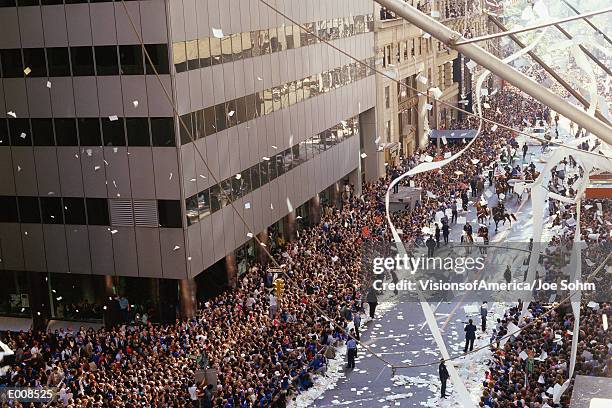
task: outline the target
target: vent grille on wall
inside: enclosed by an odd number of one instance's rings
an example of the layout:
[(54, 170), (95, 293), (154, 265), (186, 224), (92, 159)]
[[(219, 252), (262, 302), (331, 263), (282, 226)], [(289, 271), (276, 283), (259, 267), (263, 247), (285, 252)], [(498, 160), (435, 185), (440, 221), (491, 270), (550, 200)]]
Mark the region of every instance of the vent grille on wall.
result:
[(110, 206), (111, 224), (114, 226), (134, 226), (134, 217), (131, 200), (124, 199), (122, 200), (110, 200)]
[(157, 202), (154, 200), (134, 200), (133, 203), (135, 226), (159, 227), (158, 215)]
[(157, 204), (156, 200), (132, 200), (122, 199), (116, 200), (110, 200), (110, 208), (111, 224), (114, 226), (134, 226), (159, 227)]

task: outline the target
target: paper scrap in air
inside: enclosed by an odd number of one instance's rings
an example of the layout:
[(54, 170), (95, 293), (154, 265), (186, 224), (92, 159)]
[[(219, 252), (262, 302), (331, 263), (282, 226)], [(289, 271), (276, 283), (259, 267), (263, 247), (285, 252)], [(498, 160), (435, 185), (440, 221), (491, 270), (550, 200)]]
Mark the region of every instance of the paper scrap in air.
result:
[(216, 28), (212, 28), (212, 32), (214, 37), (220, 39), (224, 37), (224, 35), (222, 29)]
[(23, 71), (26, 76), (30, 74), (32, 72), (31, 68), (27, 67), (23, 70)]
[(118, 120), (118, 116), (116, 115), (110, 115), (109, 118), (110, 121), (116, 121)]

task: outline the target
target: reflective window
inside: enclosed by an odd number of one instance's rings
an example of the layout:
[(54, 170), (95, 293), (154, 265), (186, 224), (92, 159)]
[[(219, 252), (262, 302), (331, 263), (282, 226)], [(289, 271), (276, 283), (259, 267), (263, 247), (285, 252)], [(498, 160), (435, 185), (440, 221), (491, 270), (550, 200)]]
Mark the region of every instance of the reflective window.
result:
[(199, 222), (199, 218), (198, 203), (197, 194), (186, 199), (186, 212), (187, 226), (192, 225)]
[(0, 51), (0, 61), (2, 65), (2, 74), (4, 78), (15, 78), (24, 76), (21, 49), (4, 49)]
[(270, 52), (270, 42), (269, 31), (267, 30), (259, 30), (259, 45), (261, 52), (261, 54), (269, 54)]
[(167, 147), (168, 146), (175, 146), (174, 120), (170, 117), (151, 117), (150, 120), (152, 143), (153, 146)]
[(285, 35), (286, 47), (287, 49), (291, 49), (296, 48), (295, 46), (293, 32), (293, 26), (291, 25), (287, 25), (289, 26), (285, 26)]
[(54, 77), (67, 76), (71, 76), (70, 67), (70, 62), (68, 48), (66, 47), (57, 47), (53, 48), (47, 48), (46, 50), (49, 72), (49, 76)]
[(48, 76), (46, 64), (45, 53), (43, 48), (23, 48), (24, 65), (24, 69), (30, 68), (30, 72), (26, 76), (33, 77), (44, 77)]
[(235, 61), (243, 58), (242, 49), (242, 36), (239, 32), (238, 34), (231, 34), (232, 53)]
[(237, 109), (235, 100), (232, 100), (225, 103), (226, 120), (227, 124), (227, 128), (231, 127), (236, 126), (237, 122), (237, 115), (236, 111)]
[(216, 128), (216, 124), (215, 107), (213, 106), (205, 109), (204, 110), (205, 133), (206, 136), (213, 134), (217, 131)]
[(269, 33), (269, 37), (270, 47), (271, 52), (276, 52), (280, 51), (278, 37), (278, 33), (277, 28), (269, 28), (268, 33)]
[(180, 201), (176, 200), (157, 200), (158, 208), (158, 216), (160, 227), (175, 228), (182, 228), (182, 223), (181, 208)]
[(211, 59), (210, 42), (208, 37), (198, 40), (199, 58), (199, 62), (201, 67), (207, 67), (211, 65)]
[(220, 183), (221, 189), (219, 197), (219, 199), (221, 203), (221, 207), (224, 207), (229, 204), (232, 198), (232, 178), (234, 177), (230, 177)]
[(110, 225), (109, 217), (109, 213), (107, 199), (101, 198), (86, 198), (86, 206), (87, 212), (88, 224), (93, 225)]
[(62, 215), (62, 205), (61, 198), (53, 197), (41, 197), (40, 201), (42, 213), (42, 222), (48, 224), (63, 224), (64, 222)]
[(293, 158), (293, 153), (291, 148), (288, 148), (290, 149), (286, 149), (283, 153), (284, 167), (284, 172), (288, 172), (290, 170), (294, 167)]
[(221, 39), (221, 43), (222, 61), (223, 63), (232, 62), (234, 59), (232, 53), (232, 41), (230, 36), (226, 36)]
[(179, 129), (181, 141), (181, 145), (183, 145), (192, 142), (190, 134), (193, 132), (192, 127), (192, 114), (189, 113), (181, 116), (178, 125), (179, 125)]
[(281, 101), (282, 86), (277, 86), (279, 87), (274, 87), (272, 91), (273, 105), (273, 111), (277, 111), (281, 110), (282, 106)]
[(75, 118), (55, 118), (54, 121), (55, 127), (56, 141), (58, 146), (78, 146), (77, 127)]
[(65, 224), (82, 225), (87, 224), (86, 220), (85, 201), (83, 198), (75, 198), (63, 197), (63, 209), (64, 219)]
[(173, 63), (175, 67), (175, 71), (178, 73), (186, 71), (187, 67), (186, 53), (185, 42), (178, 42), (173, 44)]
[(211, 213), (211, 206), (209, 194), (209, 190), (205, 190), (197, 194), (197, 202), (198, 206), (199, 218), (202, 219)]
[(19, 222), (16, 197), (12, 196), (0, 196), (0, 222), (10, 222), (15, 223)]
[(245, 32), (241, 34), (242, 40), (242, 50), (243, 48), (242, 54), (243, 58), (248, 58), (252, 57), (252, 50), (251, 33), (249, 32)]
[(287, 45), (286, 34), (285, 26), (283, 25), (277, 29), (278, 47), (278, 51), (282, 51), (288, 49)]
[(220, 188), (218, 184), (216, 184), (209, 189), (210, 200), (211, 206), (211, 211), (213, 212), (217, 211), (222, 208), (221, 207), (220, 192)]
[(121, 67), (121, 75), (140, 75), (144, 74), (143, 54), (141, 45), (119, 45), (119, 52)]
[(261, 50), (259, 40), (259, 31), (254, 31), (250, 33), (251, 52), (253, 56), (257, 56), (261, 55)]
[(222, 63), (221, 54), (221, 39), (212, 37), (210, 39), (210, 43), (211, 61), (213, 65), (220, 64)]
[(250, 169), (247, 169), (241, 172), (241, 195), (243, 195), (247, 194), (252, 191), (252, 187)]
[(227, 114), (225, 104), (222, 103), (215, 106), (216, 129), (217, 132), (219, 132), (226, 129), (227, 127)]
[(92, 47), (88, 46), (84, 46), (82, 47), (71, 47), (70, 50), (71, 55), (72, 71), (73, 75), (78, 76), (91, 76), (95, 75), (94, 61), (93, 56)]
[(198, 40), (187, 41), (186, 44), (187, 69), (191, 70), (196, 69), (200, 67), (199, 55), (199, 51)]
[(124, 127), (123, 122), (124, 122), (123, 118), (118, 118), (118, 120), (112, 121), (105, 117), (102, 121), (102, 130), (104, 142), (105, 146), (126, 146)]
[(80, 142), (82, 146), (102, 146), (99, 118), (78, 118), (77, 121), (78, 125), (78, 129)]
[(273, 93), (272, 89), (266, 89), (263, 91), (264, 109), (264, 115), (270, 114), (274, 111), (273, 106)]
[(8, 120), (4, 118), (0, 118), (0, 146), (6, 146), (10, 145), (10, 141), (8, 129)]
[(259, 163), (260, 184), (262, 186), (266, 184), (270, 181), (269, 174), (269, 164), (270, 160), (266, 160), (268, 161), (263, 161)]
[(18, 201), (20, 220), (20, 222), (25, 223), (41, 223), (41, 218), (38, 197), (30, 197), (20, 196), (17, 197)]
[(243, 98), (239, 98), (235, 99), (235, 106), (236, 112), (234, 116), (236, 117), (236, 120), (238, 124), (243, 123), (249, 120), (247, 113), (246, 103), (246, 99), (245, 97)]
[(260, 167), (258, 163), (250, 168), (250, 173), (251, 187), (253, 191), (261, 186), (260, 177)]
[(32, 141), (29, 120), (25, 118), (13, 118), (8, 120), (9, 126), (9, 131), (11, 143), (14, 146), (32, 146)]
[(42, 119), (31, 119), (32, 130), (34, 142), (34, 146), (55, 146), (54, 134), (53, 127), (52, 119), (48, 118)]
[(117, 51), (117, 47), (113, 45), (111, 46), (98, 46), (94, 47), (96, 66), (97, 75), (118, 75), (119, 71)]
[(128, 146), (149, 146), (151, 145), (148, 120), (145, 116), (145, 118), (126, 118), (126, 128), (127, 134)]
[(242, 189), (243, 183), (242, 177), (239, 179), (235, 177), (231, 177), (232, 193), (232, 200), (236, 200), (242, 197), (243, 191)]
[(166, 44), (146, 44), (145, 49), (149, 56), (153, 64), (152, 68), (148, 60), (145, 56), (146, 74), (154, 74), (153, 67), (156, 69), (159, 74), (169, 74), (168, 51)]

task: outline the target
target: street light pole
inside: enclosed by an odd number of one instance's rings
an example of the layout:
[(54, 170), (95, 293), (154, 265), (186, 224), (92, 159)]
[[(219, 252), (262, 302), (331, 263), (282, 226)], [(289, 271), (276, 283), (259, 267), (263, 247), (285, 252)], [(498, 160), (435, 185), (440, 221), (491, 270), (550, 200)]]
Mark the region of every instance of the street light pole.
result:
[(462, 36), (401, 0), (375, 0), (375, 1), (433, 36), (451, 48), (468, 57), (487, 69), (531, 96), (600, 138), (612, 145), (612, 127), (589, 115), (538, 84), (530, 78), (511, 67), (490, 53), (473, 44), (457, 45), (457, 41), (461, 40)]

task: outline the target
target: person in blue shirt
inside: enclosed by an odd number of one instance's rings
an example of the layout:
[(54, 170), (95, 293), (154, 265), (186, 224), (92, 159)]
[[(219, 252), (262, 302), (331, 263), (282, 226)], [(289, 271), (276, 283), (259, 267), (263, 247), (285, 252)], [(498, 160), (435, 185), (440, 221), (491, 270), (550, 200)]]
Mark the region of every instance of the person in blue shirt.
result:
[(354, 332), (352, 328), (349, 333), (349, 337), (347, 341), (346, 340), (347, 350), (348, 365), (347, 368), (350, 369), (354, 369), (355, 367), (355, 358), (357, 355), (357, 343), (354, 337)]

